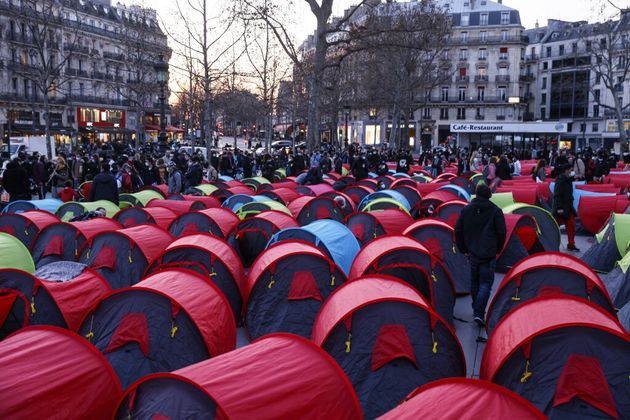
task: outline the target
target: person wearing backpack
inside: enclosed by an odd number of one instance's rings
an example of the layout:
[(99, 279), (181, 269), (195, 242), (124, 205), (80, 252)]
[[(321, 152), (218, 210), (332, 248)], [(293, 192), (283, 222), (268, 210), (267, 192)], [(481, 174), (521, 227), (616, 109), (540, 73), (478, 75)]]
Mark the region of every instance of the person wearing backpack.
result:
[(182, 175), (175, 162), (171, 161), (168, 165), (168, 170), (169, 174), (168, 181), (168, 194), (177, 194), (181, 193), (182, 189)]

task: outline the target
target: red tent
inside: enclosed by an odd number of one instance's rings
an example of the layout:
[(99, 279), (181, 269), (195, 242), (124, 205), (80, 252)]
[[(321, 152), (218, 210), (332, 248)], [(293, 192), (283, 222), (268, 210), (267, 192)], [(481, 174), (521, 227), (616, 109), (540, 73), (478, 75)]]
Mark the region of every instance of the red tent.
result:
[(417, 389), (400, 405), (379, 418), (379, 420), (430, 420), (480, 418), (534, 420), (545, 420), (545, 416), (526, 400), (517, 394), (491, 382), (466, 378), (450, 378), (432, 382)]
[(217, 198), (209, 196), (184, 195), (182, 195), (183, 199), (186, 201), (202, 202), (206, 209), (215, 208), (221, 208), (221, 202)]
[(630, 202), (624, 194), (619, 196), (581, 196), (578, 207), (578, 214), (582, 227), (588, 232), (594, 235), (600, 231), (604, 226), (612, 213), (625, 213)]
[(55, 215), (49, 212), (40, 210), (32, 210), (21, 213), (4, 213), (0, 214), (0, 232), (9, 234), (20, 240), (26, 247), (30, 249), (38, 233), (50, 225), (59, 222), (59, 218)]
[(613, 184), (575, 184), (576, 189), (594, 192), (603, 193), (610, 193), (619, 194), (621, 189)]
[[(192, 417), (202, 417), (211, 412), (218, 418), (245, 419), (292, 419), (313, 418), (347, 420), (362, 419), (361, 410), (352, 386), (337, 364), (323, 351), (309, 341), (289, 334), (274, 334), (263, 338), (248, 346), (170, 373), (157, 374), (142, 378), (128, 389), (117, 410), (117, 417), (125, 417), (133, 412), (144, 412), (150, 418), (176, 418), (185, 412)], [(197, 395), (195, 399), (189, 398), (188, 395)]]
[(107, 420), (111, 418), (122, 391), (115, 373), (103, 356), (85, 339), (66, 330), (48, 326), (37, 326), (22, 330), (0, 342), (0, 395), (0, 417), (6, 419), (31, 419), (54, 416), (60, 418), (85, 418)]
[(167, 208), (163, 207), (148, 207), (144, 208), (140, 207), (131, 207), (121, 210), (115, 215), (113, 219), (119, 222), (125, 228), (133, 227), (143, 224), (154, 224), (166, 230), (177, 216), (176, 214)]
[(332, 199), (325, 197), (320, 197), (302, 196), (292, 201), (288, 206), (288, 208), (298, 223), (302, 226), (306, 225), (316, 220), (327, 219), (332, 219), (340, 222), (343, 220), (343, 216), (339, 207)]
[(436, 208), (434, 212), (434, 217), (441, 220), (445, 222), (449, 225), (454, 228), (461, 212), (468, 204), (468, 203), (464, 201), (457, 200), (443, 203)]
[(398, 209), (388, 209), (372, 212), (356, 212), (347, 217), (345, 221), (346, 225), (357, 239), (362, 246), (370, 241), (384, 235), (397, 235), (402, 234), (405, 229), (414, 222), (412, 218), (408, 213)]
[(177, 214), (179, 216), (185, 213), (197, 210), (202, 210), (207, 208), (201, 201), (195, 201), (163, 200), (154, 199), (149, 201), (145, 207), (151, 208), (154, 207), (159, 207), (166, 208)]
[(275, 200), (282, 202), (282, 204), (286, 205), (300, 196), (301, 195), (294, 190), (296, 189), (282, 188), (278, 188), (270, 190), (261, 192), (260, 195), (263, 195)]
[(515, 202), (524, 203), (531, 205), (537, 205), (538, 202), (537, 197), (537, 191), (534, 184), (530, 186), (512, 186), (506, 187), (502, 186), (497, 189), (496, 193), (504, 193), (511, 192)]
[(186, 213), (180, 216), (171, 223), (169, 230), (176, 237), (199, 233), (210, 233), (223, 238), (227, 238), (237, 226), (240, 220), (232, 211), (222, 208), (213, 208), (209, 209)]

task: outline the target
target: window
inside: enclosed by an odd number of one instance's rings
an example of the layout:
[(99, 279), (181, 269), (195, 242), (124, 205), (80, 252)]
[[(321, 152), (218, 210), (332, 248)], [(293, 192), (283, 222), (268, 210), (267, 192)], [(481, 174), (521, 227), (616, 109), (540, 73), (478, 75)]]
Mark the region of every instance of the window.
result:
[(595, 84), (600, 84), (601, 82), (601, 73), (596, 73)]
[(581, 123), (580, 126), (580, 132), (584, 133), (586, 130), (586, 125), (585, 123)]
[(461, 49), (460, 52), (460, 60), (463, 61), (468, 60), (468, 50), (466, 49)]
[(480, 25), (483, 26), (487, 26), (488, 24), (488, 14), (486, 13), (482, 13), (480, 16)]
[(546, 119), (546, 107), (545, 109), (544, 107), (540, 109), (540, 117), (542, 120)]
[(485, 87), (481, 86), (477, 88), (477, 100), (480, 101), (484, 101), (485, 99)]
[(506, 30), (502, 30), (501, 33), (501, 40), (503, 41), (507, 41), (508, 39), (508, 31)]
[(499, 59), (502, 60), (507, 60), (508, 58), (508, 48), (506, 47), (501, 47), (500, 50)]
[(24, 94), (25, 98), (29, 98), (29, 82), (26, 78), (24, 81), (23, 79), (23, 84)]
[(467, 74), (467, 68), (463, 67), (459, 68), (459, 76), (461, 77), (465, 77)]
[(79, 83), (79, 94), (80, 96), (84, 96), (84, 83)]
[(572, 132), (573, 130), (573, 123), (567, 123), (567, 130), (568, 132)]
[(441, 108), (440, 111), (440, 119), (443, 120), (448, 120), (449, 118), (449, 109), (447, 108)]
[(548, 70), (548, 62), (544, 62), (543, 65), (543, 70)]
[(504, 120), (505, 118), (505, 108), (500, 107), (502, 108), (497, 108), (497, 120)]
[(78, 62), (78, 70), (81, 71), (83, 70), (83, 60), (79, 59)]
[(623, 107), (623, 97), (618, 97), (619, 106), (622, 107)]
[(618, 56), (617, 64), (617, 68), (619, 69), (623, 69), (625, 65), (625, 58), (623, 55), (619, 55), (621, 56)]
[(446, 49), (445, 51), (444, 49), (443, 55), (443, 59), (445, 60), (449, 60), (450, 52), (450, 50)]
[(498, 94), (498, 99), (501, 101), (507, 101), (507, 87), (503, 86), (499, 86), (497, 90)]
[(547, 47), (546, 50), (546, 57), (548, 58), (552, 56), (552, 47)]
[(480, 48), (479, 51), (479, 55), (478, 59), (481, 61), (485, 61), (487, 58), (487, 49), (485, 48)]
[(510, 13), (508, 12), (502, 12), (501, 15), (501, 25), (506, 25), (510, 24)]
[(466, 108), (458, 108), (457, 111), (457, 119), (460, 120), (465, 120), (466, 118)]
[(560, 45), (559, 48), (559, 54), (560, 56), (564, 55), (565, 51), (565, 47), (564, 45)]
[(461, 17), (461, 26), (467, 26), (469, 25), (469, 21), (470, 17), (469, 14), (462, 14)]
[(596, 132), (595, 133), (599, 132), (599, 124), (597, 123), (593, 123), (592, 126), (592, 132)]
[(572, 44), (572, 53), (577, 53), (578, 48), (578, 44), (575, 42), (573, 43)]
[(548, 78), (544, 77), (542, 79), (542, 87), (540, 88), (544, 89), (547, 89), (547, 79)]
[(485, 112), (483, 108), (477, 108), (476, 111), (476, 119), (481, 119), (479, 120), (485, 119)]
[(431, 118), (431, 109), (429, 108), (423, 108), (423, 119), (428, 120), (432, 119)]
[(458, 90), (458, 99), (461, 103), (462, 102), (466, 101), (467, 89), (466, 87), (459, 87)]
[(547, 95), (546, 93), (542, 93), (541, 96), (541, 104), (542, 104), (546, 105), (547, 101)]
[(15, 76), (13, 79), (12, 77), (12, 89), (14, 94), (17, 94), (18, 86), (18, 80)]
[(481, 31), (480, 34), (480, 42), (484, 43), (487, 42), (487, 32), (485, 31)]
[(594, 105), (593, 108), (593, 117), (599, 117), (600, 115), (600, 109), (599, 105)]
[(469, 39), (469, 33), (465, 31), (461, 33), (461, 40), (462, 42), (467, 43)]
[(15, 31), (16, 33), (15, 26), (15, 22), (11, 20), (10, 22), (10, 26), (9, 31), (11, 39), (14, 39), (15, 37)]
[(593, 95), (594, 99), (595, 102), (599, 103), (601, 95), (601, 93), (599, 89), (597, 89), (593, 91)]
[(441, 97), (443, 102), (447, 102), (449, 99), (449, 88), (447, 87), (442, 87), (441, 93)]

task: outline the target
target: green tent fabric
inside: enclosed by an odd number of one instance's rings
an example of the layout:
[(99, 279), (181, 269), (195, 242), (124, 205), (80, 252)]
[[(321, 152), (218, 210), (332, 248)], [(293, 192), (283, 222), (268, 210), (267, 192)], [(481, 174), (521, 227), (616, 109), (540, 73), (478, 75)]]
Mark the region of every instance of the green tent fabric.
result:
[(500, 208), (502, 209), (509, 206), (514, 205), (515, 203), (512, 192), (507, 192), (505, 193), (497, 193), (493, 194), (490, 200), (491, 201)]
[(56, 214), (61, 220), (66, 222), (75, 217), (83, 213), (95, 210), (100, 207), (104, 208), (106, 211), (106, 217), (111, 218), (121, 209), (118, 206), (111, 202), (106, 200), (101, 200), (94, 202), (69, 202), (64, 204), (57, 210)]
[(404, 205), (397, 201), (391, 198), (387, 198), (379, 198), (371, 201), (361, 210), (365, 212), (381, 211), (385, 209), (390, 209), (394, 208), (403, 211), (408, 214), (409, 214), (408, 210), (406, 209)]
[(255, 177), (251, 178), (246, 178), (242, 180), (242, 183), (246, 185), (250, 186), (257, 190), (260, 185), (266, 184), (270, 184), (270, 181), (263, 177)]
[(155, 199), (161, 199), (165, 198), (161, 194), (156, 191), (152, 190), (144, 190), (139, 192), (130, 194), (121, 194), (119, 198), (120, 202), (127, 202), (137, 207), (145, 207), (150, 200)]
[(0, 269), (15, 269), (24, 271), (33, 274), (35, 271), (35, 266), (31, 254), (21, 241), (11, 235), (4, 233), (0, 233)]
[(630, 253), (627, 253), (623, 258), (616, 263), (617, 266), (621, 269), (624, 274), (627, 273), (627, 272), (630, 267)]
[(342, 167), (342, 171), (341, 175), (344, 176), (348, 176), (350, 173), (350, 171), (344, 167)]
[(270, 201), (253, 202), (247, 203), (242, 206), (236, 211), (236, 215), (242, 220), (254, 215), (258, 214), (264, 211), (273, 210), (280, 211), (287, 214), (293, 218), (292, 214), (288, 208), (282, 204), (278, 202), (270, 200)]
[[(620, 255), (626, 255), (626, 252), (630, 243), (630, 214), (618, 214), (616, 213), (611, 216), (613, 218), (612, 225), (615, 233), (616, 245)], [(606, 227), (596, 234), (596, 238), (599, 243), (601, 243), (605, 237), (610, 224), (607, 224)]]
[(214, 185), (210, 184), (202, 184), (195, 187), (194, 188), (204, 195), (209, 196), (213, 193), (218, 190), (218, 187)]

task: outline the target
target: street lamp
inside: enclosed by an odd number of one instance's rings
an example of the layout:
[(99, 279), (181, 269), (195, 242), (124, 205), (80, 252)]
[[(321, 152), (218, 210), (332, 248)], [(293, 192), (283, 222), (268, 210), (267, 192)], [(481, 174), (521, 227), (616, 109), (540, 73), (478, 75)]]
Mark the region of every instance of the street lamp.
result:
[[(348, 104), (343, 107), (344, 109), (345, 120), (345, 124), (344, 145), (348, 145), (348, 121), (350, 113), (351, 108)], [(341, 145), (340, 143), (340, 147), (341, 149)]]
[(370, 121), (372, 121), (372, 125), (374, 126), (374, 138), (373, 136), (372, 141), (375, 145), (376, 143), (376, 108), (371, 108), (368, 110), (368, 114), (370, 118)]
[(160, 153), (164, 154), (168, 148), (167, 141), (165, 107), (165, 90), (168, 74), (169, 66), (164, 60), (164, 56), (160, 54), (158, 57), (158, 62), (154, 65), (157, 81), (160, 87), (160, 95), (159, 99), (160, 103), (160, 131), (158, 139), (158, 148)]

